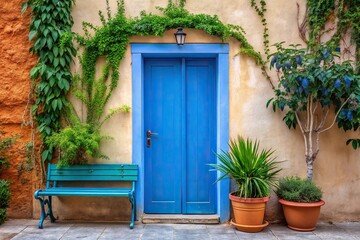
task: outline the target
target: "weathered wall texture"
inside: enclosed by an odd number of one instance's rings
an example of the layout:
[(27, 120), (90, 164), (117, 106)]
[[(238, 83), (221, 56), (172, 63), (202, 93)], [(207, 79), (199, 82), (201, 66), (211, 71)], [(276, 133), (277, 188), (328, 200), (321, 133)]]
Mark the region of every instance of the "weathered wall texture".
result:
[[(260, 140), (263, 147), (271, 147), (275, 149), (279, 160), (287, 160), (281, 165), (284, 169), (282, 175), (297, 175), (305, 177), (306, 171), (302, 138), (299, 130), (289, 130), (282, 121), (283, 113), (275, 113), (264, 107), (267, 101), (273, 94), (270, 86), (252, 59), (237, 55), (239, 44), (235, 41), (229, 39), (230, 49), (229, 61), (230, 121), (230, 136), (234, 137), (239, 134)], [(21, 3), (17, 0), (2, 3), (0, 9), (1, 68), (0, 111), (0, 121), (13, 133), (21, 132), (23, 141), (29, 141), (29, 130), (20, 128), (21, 115), (26, 103), (29, 86), (29, 69), (37, 61), (28, 54), (29, 44), (27, 38), (29, 15), (21, 16), (19, 10)], [(321, 149), (314, 167), (314, 181), (323, 189), (326, 204), (322, 209), (322, 220), (340, 221), (345, 220), (360, 221), (360, 207), (356, 201), (360, 196), (360, 164), (359, 153), (346, 146), (345, 142), (352, 134), (345, 134), (336, 128), (322, 135), (320, 141)], [(262, 40), (262, 27), (259, 19), (248, 0), (211, 0), (207, 1), (187, 0), (186, 8), (193, 13), (206, 13), (212, 15), (217, 14), (223, 22), (240, 25), (246, 30), (248, 40), (258, 50), (263, 49)], [(55, 200), (55, 213), (61, 213), (61, 218), (72, 219), (87, 219), (91, 218), (106, 219), (128, 219), (129, 215), (126, 198), (119, 203), (110, 199), (64, 198)], [(296, 1), (268, 1), (267, 17), (271, 44), (281, 41), (289, 43), (301, 43), (298, 34), (296, 18), (297, 12)], [(118, 114), (104, 125), (103, 130), (114, 138), (103, 145), (103, 151), (112, 159), (105, 162), (131, 162), (132, 153), (131, 139), (131, 114)], [(120, 66), (120, 81), (107, 108), (111, 108), (126, 104), (131, 105), (131, 57), (130, 48)], [(87, 21), (100, 26), (100, 21), (97, 14), (99, 10), (106, 11), (105, 1), (91, 0), (77, 0), (73, 12), (75, 22), (74, 31), (81, 32), (81, 22)], [(13, 169), (6, 174), (14, 181), (12, 185), (13, 195), (10, 211), (11, 216), (31, 216), (30, 187), (25, 189), (16, 178), (16, 170)], [(138, 16), (141, 10), (157, 13), (156, 6), (166, 7), (167, 0), (125, 0), (126, 14), (131, 17)], [(188, 43), (220, 43), (220, 40), (201, 31), (186, 29)], [(139, 42), (174, 43), (173, 31), (169, 31), (162, 37), (133, 37), (130, 42)], [(268, 219), (275, 219), (279, 217), (279, 206), (274, 195), (268, 206)], [(110, 4), (115, 13), (116, 0), (111, 0)], [(33, 215), (38, 217), (38, 206), (36, 202)], [(302, 7), (303, 12), (305, 0), (298, 0)], [(13, 160), (17, 164), (22, 158), (18, 157)], [(78, 70), (78, 65), (74, 65), (74, 71)], [(15, 204), (22, 200), (22, 205)], [(118, 214), (126, 212), (122, 217)]]
[(8, 216), (26, 218), (32, 217), (33, 183), (32, 173), (28, 171), (24, 171), (20, 176), (17, 168), (26, 160), (25, 152), (25, 145), (31, 140), (31, 131), (29, 127), (21, 127), (23, 113), (27, 104), (30, 84), (29, 76), (29, 72), (32, 66), (36, 64), (36, 58), (32, 56), (29, 52), (30, 45), (27, 37), (30, 19), (29, 14), (20, 15), (20, 7), (23, 0), (16, 0), (12, 1), (2, 1), (0, 5), (0, 51), (1, 55), (0, 62), (0, 130), (6, 132), (6, 136), (18, 136), (15, 144), (9, 152), (9, 160), (11, 164), (11, 168), (2, 174), (0, 178), (10, 179), (11, 198), (10, 207), (8, 210)]

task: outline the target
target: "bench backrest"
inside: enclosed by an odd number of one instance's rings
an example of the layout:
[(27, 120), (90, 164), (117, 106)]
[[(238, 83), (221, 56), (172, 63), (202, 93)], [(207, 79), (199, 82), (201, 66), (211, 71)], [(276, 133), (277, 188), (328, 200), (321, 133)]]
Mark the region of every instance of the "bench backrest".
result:
[(56, 185), (56, 181), (133, 181), (133, 182), (138, 180), (138, 166), (130, 164), (92, 164), (84, 165), (68, 166), (59, 168), (54, 164), (49, 164), (48, 168), (47, 183), (47, 189), (49, 186), (49, 182), (54, 181)]

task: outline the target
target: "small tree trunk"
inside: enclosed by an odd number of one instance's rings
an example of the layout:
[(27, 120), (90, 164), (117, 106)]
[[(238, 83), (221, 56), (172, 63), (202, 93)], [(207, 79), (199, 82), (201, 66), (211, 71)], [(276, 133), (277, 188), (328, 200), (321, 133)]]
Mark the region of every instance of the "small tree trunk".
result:
[(311, 181), (312, 181), (313, 175), (313, 161), (312, 157), (306, 156), (307, 170), (307, 179)]

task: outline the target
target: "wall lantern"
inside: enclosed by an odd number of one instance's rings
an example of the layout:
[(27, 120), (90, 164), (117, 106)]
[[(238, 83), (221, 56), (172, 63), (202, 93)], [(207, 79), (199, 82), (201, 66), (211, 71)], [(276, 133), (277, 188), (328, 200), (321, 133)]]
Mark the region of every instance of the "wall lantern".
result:
[(174, 33), (176, 41), (178, 45), (184, 45), (186, 36), (186, 33), (182, 31), (183, 29), (182, 27), (178, 27), (178, 31), (175, 33)]

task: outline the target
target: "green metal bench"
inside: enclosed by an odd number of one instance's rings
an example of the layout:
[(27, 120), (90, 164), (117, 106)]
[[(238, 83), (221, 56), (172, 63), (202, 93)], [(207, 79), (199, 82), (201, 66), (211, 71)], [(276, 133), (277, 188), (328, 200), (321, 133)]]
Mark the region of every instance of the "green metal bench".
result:
[[(135, 216), (136, 212), (135, 189), (135, 183), (138, 179), (138, 166), (130, 164), (94, 164), (73, 166), (57, 168), (55, 164), (49, 164), (47, 178), (46, 189), (35, 191), (34, 195), (35, 199), (39, 200), (41, 208), (41, 215), (38, 227), (43, 229), (43, 223), (46, 217), (50, 217), (51, 222), (55, 222), (55, 218), (52, 209), (52, 196), (78, 196), (101, 197), (128, 197), (132, 207), (132, 212), (131, 216), (130, 229), (134, 227)], [(132, 188), (122, 188), (118, 187), (106, 188), (70, 187), (64, 185), (65, 182), (96, 182), (94, 181), (111, 182), (117, 182), (121, 181), (132, 182)], [(48, 205), (47, 212), (45, 212), (45, 205)]]

